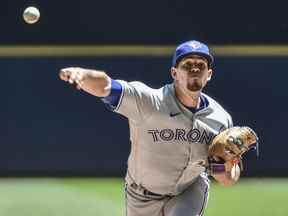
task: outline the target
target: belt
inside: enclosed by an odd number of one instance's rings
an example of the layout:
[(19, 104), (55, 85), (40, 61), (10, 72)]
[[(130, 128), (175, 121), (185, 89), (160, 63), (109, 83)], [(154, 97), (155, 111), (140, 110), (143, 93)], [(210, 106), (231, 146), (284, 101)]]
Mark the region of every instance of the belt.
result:
[(155, 193), (148, 190), (144, 187), (142, 185), (138, 185), (134, 180), (134, 179), (129, 172), (130, 171), (127, 171), (126, 182), (127, 186), (131, 188), (134, 192), (135, 193), (142, 194), (142, 196), (144, 196), (148, 198), (157, 199), (162, 199), (166, 197), (170, 197), (173, 195), (159, 194)]
[(162, 198), (170, 196), (168, 195), (164, 195), (155, 193), (148, 190), (142, 186), (140, 186), (138, 185), (134, 182), (130, 184), (130, 187), (137, 191), (141, 191), (142, 192), (144, 196), (154, 198)]

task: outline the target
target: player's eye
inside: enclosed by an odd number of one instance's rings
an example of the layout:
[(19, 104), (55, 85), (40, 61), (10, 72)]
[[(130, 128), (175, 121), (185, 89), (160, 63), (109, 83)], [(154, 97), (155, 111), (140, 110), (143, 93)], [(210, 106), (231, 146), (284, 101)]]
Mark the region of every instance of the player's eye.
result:
[(199, 62), (201, 63), (197, 63), (197, 67), (201, 70), (204, 70), (206, 68), (206, 64), (203, 62)]
[(183, 64), (179, 67), (183, 70), (188, 71), (192, 70), (193, 67), (199, 68), (201, 71), (205, 69), (206, 68), (206, 64), (203, 62), (199, 62), (191, 63), (193, 62), (188, 62)]
[(184, 64), (180, 66), (181, 69), (186, 71), (190, 71), (192, 69), (193, 65), (194, 64), (188, 63), (184, 63)]

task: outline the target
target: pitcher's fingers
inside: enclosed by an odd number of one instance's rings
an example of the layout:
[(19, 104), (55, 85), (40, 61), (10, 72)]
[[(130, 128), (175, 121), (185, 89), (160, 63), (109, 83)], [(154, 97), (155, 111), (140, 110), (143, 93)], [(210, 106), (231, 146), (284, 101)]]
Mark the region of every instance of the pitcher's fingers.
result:
[(76, 85), (76, 88), (79, 90), (81, 90), (83, 85), (83, 81), (79, 80), (76, 79), (75, 81)]
[(77, 72), (74, 71), (70, 73), (70, 75), (69, 80), (68, 80), (70, 84), (76, 83), (75, 82), (77, 79), (76, 74), (77, 76)]
[(61, 70), (59, 74), (60, 79), (64, 81), (68, 81), (69, 79), (69, 72), (64, 70)]
[[(82, 73), (79, 71), (78, 70), (75, 74), (75, 78), (74, 78), (76, 83), (77, 83), (81, 81), (82, 81), (83, 77)], [(76, 81), (77, 81), (78, 82), (76, 82)]]
[(232, 162), (235, 164), (236, 164), (240, 163), (241, 159), (239, 156), (235, 156), (237, 157), (233, 158)]

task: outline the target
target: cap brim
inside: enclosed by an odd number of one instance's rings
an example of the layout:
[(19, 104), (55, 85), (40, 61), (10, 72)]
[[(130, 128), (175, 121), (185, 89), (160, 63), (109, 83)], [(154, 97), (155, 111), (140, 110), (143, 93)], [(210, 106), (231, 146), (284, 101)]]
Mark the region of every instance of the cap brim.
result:
[(203, 57), (207, 60), (209, 66), (210, 65), (213, 63), (213, 58), (212, 56), (205, 53), (199, 52), (190, 52), (179, 56), (178, 57), (174, 65), (175, 66), (184, 58), (190, 55), (197, 55)]

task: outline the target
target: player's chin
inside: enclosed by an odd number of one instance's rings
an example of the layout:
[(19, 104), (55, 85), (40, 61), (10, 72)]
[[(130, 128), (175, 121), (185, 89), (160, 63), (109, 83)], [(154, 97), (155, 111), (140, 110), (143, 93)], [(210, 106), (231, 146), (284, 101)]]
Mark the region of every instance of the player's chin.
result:
[(187, 88), (189, 91), (196, 92), (201, 90), (203, 86), (202, 86), (200, 82), (194, 81), (192, 82), (187, 84)]

